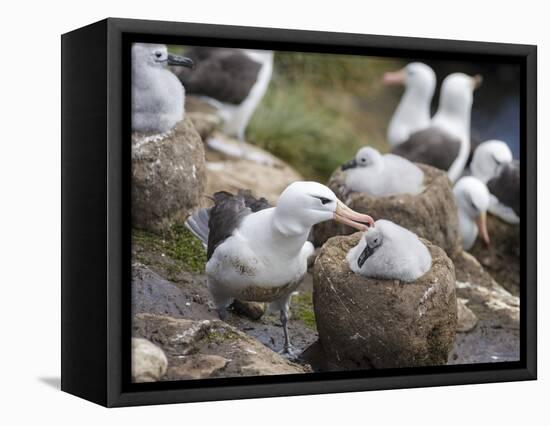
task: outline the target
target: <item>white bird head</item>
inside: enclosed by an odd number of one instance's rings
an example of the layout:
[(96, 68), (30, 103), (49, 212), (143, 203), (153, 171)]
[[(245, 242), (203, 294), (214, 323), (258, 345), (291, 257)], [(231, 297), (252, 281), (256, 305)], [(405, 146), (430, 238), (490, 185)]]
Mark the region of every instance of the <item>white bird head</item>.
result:
[(471, 164), (471, 168), (472, 174), (483, 182), (486, 183), (492, 178), (496, 176), (501, 165), (513, 161), (513, 155), (509, 147), (505, 142), (497, 140), (490, 140), (479, 145), (474, 152)]
[(193, 68), (194, 64), (191, 59), (169, 53), (167, 47), (164, 45), (159, 44), (137, 43), (132, 44), (132, 63), (136, 66), (145, 66), (157, 68), (163, 68), (168, 65), (185, 66), (183, 67)]
[(470, 114), (471, 108), (473, 101), (473, 93), (481, 84), (483, 79), (481, 75), (470, 76), (463, 73), (454, 73), (447, 76), (442, 83), (439, 107), (438, 112), (444, 112), (448, 114)]
[(453, 189), (454, 194), (458, 209), (469, 219), (476, 222), (479, 232), (484, 242), (489, 245), (490, 241), (487, 229), (486, 220), (486, 213), (490, 204), (490, 194), (485, 184), (474, 176), (466, 176), (458, 180)]
[(374, 220), (368, 215), (355, 212), (338, 199), (331, 189), (316, 182), (306, 182), (302, 181), (290, 184), (282, 193), (275, 208), (275, 225), (280, 232), (286, 235), (294, 235), (307, 234), (312, 226), (318, 223), (332, 219), (362, 231), (366, 231), (374, 224)]
[(360, 269), (365, 262), (382, 244), (384, 239), (384, 235), (381, 229), (373, 228), (372, 231), (365, 233), (363, 237), (365, 245), (361, 253), (357, 259), (357, 265)]
[(382, 155), (375, 149), (371, 147), (362, 147), (357, 153), (354, 159), (347, 162), (341, 166), (341, 170), (345, 170), (357, 167), (368, 167), (375, 166), (383, 164)]
[(436, 81), (436, 76), (431, 67), (423, 63), (418, 62), (414, 62), (397, 71), (386, 72), (383, 77), (384, 84), (389, 85), (401, 84), (405, 86), (407, 90), (414, 91), (426, 96), (432, 96), (435, 89)]

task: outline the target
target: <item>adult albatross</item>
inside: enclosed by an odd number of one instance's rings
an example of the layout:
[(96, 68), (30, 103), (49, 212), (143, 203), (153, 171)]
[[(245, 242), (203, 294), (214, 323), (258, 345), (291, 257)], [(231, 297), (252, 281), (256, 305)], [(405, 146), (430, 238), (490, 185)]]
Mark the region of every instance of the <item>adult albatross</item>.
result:
[(374, 222), (370, 216), (353, 211), (339, 200), (329, 188), (316, 182), (295, 182), (288, 186), (281, 195), (275, 207), (270, 207), (265, 199), (255, 199), (249, 192), (241, 191), (235, 196), (226, 192), (219, 192), (214, 195), (214, 206), (209, 209), (202, 209), (188, 219), (186, 225), (201, 241), (207, 248), (206, 274), (209, 292), (221, 318), (226, 316), (228, 306), (236, 299), (248, 301), (270, 302), (273, 309), (279, 310), (284, 332), (284, 345), (283, 352), (292, 355), (292, 349), (288, 332), (289, 305), (292, 292), (298, 287), (307, 270), (307, 259), (313, 252), (313, 246), (307, 239), (313, 225), (332, 219), (366, 232)]
[(519, 183), (520, 179), (520, 171), (519, 162), (513, 159), (513, 155), (509, 147), (505, 142), (497, 140), (492, 140), (481, 143), (474, 152), (470, 167), (472, 175), (486, 183), (491, 195), (491, 200), (489, 212), (507, 222), (513, 224), (519, 223), (520, 219), (520, 187)]
[(415, 162), (427, 164), (446, 171), (450, 180), (454, 182), (460, 177), (466, 164), (470, 150), (470, 129), (471, 111), (473, 100), (473, 91), (481, 84), (482, 78), (478, 75), (472, 77), (462, 73), (453, 73), (446, 77), (442, 84), (439, 106), (428, 128), (412, 134), (407, 141), (394, 148), (392, 152)]
[(405, 90), (395, 111), (388, 126), (387, 137), (390, 146), (394, 147), (406, 141), (412, 133), (423, 129), (429, 126), (431, 114), (430, 113), (431, 103), (436, 84), (436, 76), (432, 68), (425, 64), (418, 62), (410, 63), (400, 70), (392, 72), (388, 72), (384, 74), (383, 79), (384, 84), (389, 85), (401, 84), (405, 86)]
[(267, 90), (271, 78), (273, 67), (273, 51), (268, 51), (226, 48), (200, 47), (191, 47), (185, 51), (185, 55), (193, 60), (196, 64), (196, 72), (190, 73), (185, 70), (175, 70), (178, 76), (186, 88), (187, 93), (202, 97), (217, 108), (224, 122), (224, 132), (244, 142), (246, 128), (254, 112)]

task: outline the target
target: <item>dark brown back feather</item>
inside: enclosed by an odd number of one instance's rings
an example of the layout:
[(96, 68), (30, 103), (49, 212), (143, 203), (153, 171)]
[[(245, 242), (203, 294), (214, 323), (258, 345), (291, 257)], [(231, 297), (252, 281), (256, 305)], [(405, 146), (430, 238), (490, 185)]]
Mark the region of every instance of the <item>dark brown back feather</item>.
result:
[(210, 97), (219, 101), (232, 104), (239, 104), (245, 100), (256, 81), (262, 65), (255, 61), (238, 49), (222, 48), (192, 47), (185, 51), (185, 55), (195, 61), (195, 69), (191, 70), (181, 67), (174, 67), (173, 71), (183, 83), (186, 93)]
[(429, 127), (429, 128), (413, 133), (406, 142), (399, 145), (392, 150), (392, 153), (403, 157), (413, 162), (426, 164), (443, 170), (448, 171), (458, 155), (461, 147), (461, 143), (459, 139), (436, 127)]
[(492, 194), (503, 204), (512, 208), (519, 218), (520, 214), (520, 166), (519, 161), (515, 160), (509, 163), (506, 163), (501, 166), (499, 174), (488, 182), (487, 186), (491, 194)]
[(249, 190), (240, 190), (237, 195), (222, 191), (215, 193), (213, 197), (215, 204), (210, 210), (209, 229), (207, 253), (207, 259), (209, 260), (217, 247), (233, 234), (234, 230), (238, 227), (242, 220), (249, 214), (271, 207), (265, 198), (255, 199)]

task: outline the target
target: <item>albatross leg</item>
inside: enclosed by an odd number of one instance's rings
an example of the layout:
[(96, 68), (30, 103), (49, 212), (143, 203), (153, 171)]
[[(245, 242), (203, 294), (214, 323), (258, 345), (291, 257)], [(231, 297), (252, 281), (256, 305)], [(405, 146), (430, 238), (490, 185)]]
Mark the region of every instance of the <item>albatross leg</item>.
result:
[(291, 345), (288, 328), (289, 313), (288, 304), (280, 312), (280, 319), (282, 324), (284, 335), (284, 345), (282, 351), (279, 353), (286, 355), (291, 358), (295, 358), (296, 356), (294, 349), (295, 348)]

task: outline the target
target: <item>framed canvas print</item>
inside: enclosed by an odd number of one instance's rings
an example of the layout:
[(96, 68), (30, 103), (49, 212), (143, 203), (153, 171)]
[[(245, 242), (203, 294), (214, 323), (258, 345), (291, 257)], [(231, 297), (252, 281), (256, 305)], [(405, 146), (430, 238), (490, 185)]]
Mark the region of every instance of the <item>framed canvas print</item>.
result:
[(62, 390), (107, 406), (119, 406), (536, 379), (536, 46), (117, 19), (107, 19), (62, 36)]

